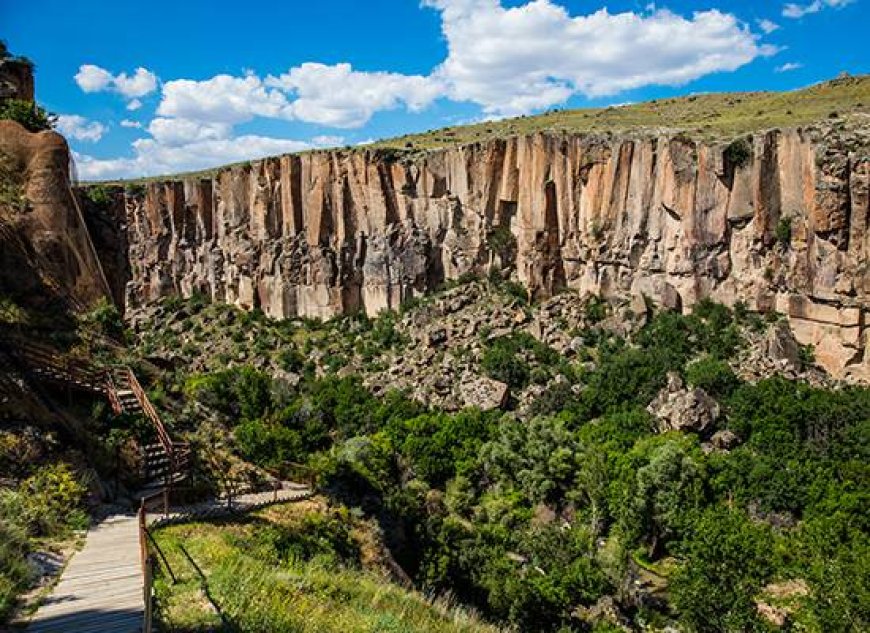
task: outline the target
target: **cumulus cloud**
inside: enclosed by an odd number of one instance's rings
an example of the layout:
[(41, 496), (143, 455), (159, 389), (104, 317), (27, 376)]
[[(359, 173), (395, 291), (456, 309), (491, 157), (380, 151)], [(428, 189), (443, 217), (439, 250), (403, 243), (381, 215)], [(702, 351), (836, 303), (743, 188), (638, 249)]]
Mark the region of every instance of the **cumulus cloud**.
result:
[(84, 92), (89, 93), (108, 91), (121, 95), (128, 100), (127, 109), (132, 110), (138, 109), (142, 104), (140, 98), (152, 93), (158, 88), (158, 77), (152, 72), (142, 67), (137, 68), (130, 76), (124, 72), (114, 75), (109, 71), (93, 64), (85, 64), (80, 66), (74, 78), (77, 84)]
[(767, 19), (761, 19), (756, 21), (759, 27), (765, 34), (769, 34), (774, 32), (780, 29), (779, 25), (771, 20)]
[(288, 116), (302, 121), (340, 128), (351, 128), (363, 126), (378, 111), (394, 109), (403, 105), (412, 111), (420, 111), (438, 97), (443, 89), (432, 78), (416, 75), (412, 76), (386, 72), (356, 72), (349, 63), (330, 65), (315, 63), (305, 63), (278, 77), (267, 77), (266, 84), (287, 92), (293, 98), (286, 112)]
[(345, 138), (341, 136), (325, 135), (320, 135), (312, 138), (311, 143), (316, 146), (321, 147), (335, 147), (344, 145), (345, 141)]
[(779, 66), (774, 70), (778, 73), (788, 72), (800, 69), (804, 66), (801, 63), (789, 62)]
[(424, 4), (442, 11), (442, 27), (450, 53), (434, 74), (446, 87), (450, 98), (479, 103), (488, 113), (519, 114), (561, 103), (576, 92), (591, 97), (607, 96), (648, 85), (681, 85), (711, 73), (734, 70), (761, 56), (772, 55), (776, 49), (759, 43), (759, 37), (732, 15), (715, 10), (697, 12), (688, 18), (664, 9), (613, 14), (603, 9), (588, 15), (573, 16), (550, 0), (536, 0), (515, 8), (504, 8), (498, 0), (424, 0)]
[(74, 153), (80, 178), (87, 180), (114, 179), (166, 174), (203, 169), (234, 162), (260, 158), (267, 156), (310, 149), (313, 145), (302, 141), (266, 137), (254, 135), (244, 135), (239, 137), (220, 139), (208, 139), (170, 146), (149, 138), (134, 141), (133, 146), (134, 155), (129, 158), (101, 159), (85, 154)]
[(127, 119), (123, 119), (120, 123), (121, 127), (130, 128), (137, 128), (137, 129), (142, 127), (141, 123), (137, 121)]
[(93, 142), (99, 141), (107, 130), (106, 126), (97, 121), (91, 121), (84, 117), (79, 115), (68, 115), (62, 114), (58, 116), (56, 126), (59, 131), (66, 136), (80, 141)]
[(260, 78), (252, 74), (242, 77), (238, 77), (222, 74), (203, 81), (196, 81), (183, 79), (166, 82), (163, 87), (162, 98), (157, 110), (158, 115), (198, 121), (203, 121), (226, 124), (235, 124), (250, 120), (257, 116), (271, 118), (288, 119), (293, 118), (288, 98), (279, 90), (268, 88)]
[[(326, 64), (311, 62), (296, 65), (280, 75), (263, 77), (250, 70), (240, 76), (222, 74), (202, 80), (177, 79), (163, 83), (155, 118), (144, 127), (150, 136), (134, 141), (132, 158), (109, 160), (80, 155), (80, 171), (85, 178), (104, 178), (186, 170), (312, 147), (341, 145), (345, 139), (321, 134), (307, 142), (251, 135), (235, 137), (234, 127), (258, 118), (309, 123), (338, 129), (363, 127), (377, 112), (402, 108), (416, 113), (442, 98), (475, 103), (482, 108), (481, 118), (488, 119), (527, 113), (562, 103), (576, 94), (599, 98), (650, 85), (682, 85), (711, 73), (730, 71), (777, 51), (732, 14), (717, 10), (700, 11), (685, 16), (650, 5), (645, 10), (612, 14), (605, 9), (582, 15), (572, 15), (555, 0), (531, 0), (519, 6), (505, 8), (500, 0), (422, 0), (423, 5), (439, 11), (449, 54), (431, 73), (415, 75), (355, 69), (350, 63)], [(158, 77), (144, 68), (117, 75), (95, 65), (82, 65), (75, 79), (85, 92), (113, 91), (126, 97), (131, 111), (141, 106), (140, 98), (158, 89)], [(778, 26), (769, 20), (758, 21), (759, 32), (770, 33)], [(849, 0), (817, 0), (829, 5), (844, 4)]]
[(782, 15), (787, 18), (793, 19), (797, 19), (809, 14), (817, 13), (826, 8), (841, 8), (854, 2), (854, 0), (815, 0), (808, 4), (787, 3), (783, 6)]

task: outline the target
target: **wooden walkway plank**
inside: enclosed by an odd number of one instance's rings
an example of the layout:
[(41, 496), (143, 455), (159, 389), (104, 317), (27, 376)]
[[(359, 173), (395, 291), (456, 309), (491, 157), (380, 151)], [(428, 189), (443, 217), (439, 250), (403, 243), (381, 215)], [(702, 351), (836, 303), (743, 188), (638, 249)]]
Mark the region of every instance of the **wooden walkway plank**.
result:
[[(139, 543), (138, 520), (135, 513), (111, 515), (89, 530), (83, 549), (72, 557), (53, 592), (43, 601), (26, 630), (30, 633), (141, 633), (144, 616), (144, 592), (142, 571), (139, 560)], [(148, 525), (155, 527), (166, 524), (205, 519), (248, 512), (275, 503), (298, 501), (309, 497), (311, 492), (308, 488), (289, 482), (283, 482), (283, 488), (277, 491), (244, 494), (234, 498), (230, 508), (225, 500), (218, 499), (175, 509), (167, 516), (153, 514), (148, 516)]]

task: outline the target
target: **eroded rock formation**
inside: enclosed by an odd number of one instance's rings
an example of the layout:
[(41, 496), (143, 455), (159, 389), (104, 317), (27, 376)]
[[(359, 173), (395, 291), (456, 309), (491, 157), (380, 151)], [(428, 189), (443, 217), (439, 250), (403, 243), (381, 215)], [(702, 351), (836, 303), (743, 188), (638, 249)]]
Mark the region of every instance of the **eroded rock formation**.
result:
[(646, 296), (671, 307), (685, 310), (704, 296), (731, 304), (743, 300), (751, 310), (786, 312), (800, 344), (815, 344), (817, 360), (837, 375), (867, 375), (865, 316), (870, 304), (868, 201), (870, 174), (867, 136), (859, 129), (768, 132), (736, 146), (698, 144), (685, 137), (627, 138), (554, 134), (539, 134), (436, 151), (416, 160), (398, 160), (378, 151), (338, 151), (279, 157), (219, 170), (214, 177), (150, 183), (142, 194), (125, 196), (131, 279), (125, 291), (131, 308), (167, 295), (201, 292), (220, 301), (260, 308), (276, 318), (297, 315), (324, 317), (359, 308), (373, 314), (466, 273), (486, 274), (492, 267), (510, 271), (536, 296), (547, 296), (566, 286), (605, 295)]
[(5, 293), (13, 293), (32, 302), (37, 302), (56, 296), (69, 300), (76, 307), (85, 307), (93, 304), (108, 291), (99, 260), (70, 185), (70, 154), (65, 138), (52, 131), (32, 133), (12, 120), (0, 120), (0, 161), (3, 167), (4, 200), (0, 204), (0, 288)]

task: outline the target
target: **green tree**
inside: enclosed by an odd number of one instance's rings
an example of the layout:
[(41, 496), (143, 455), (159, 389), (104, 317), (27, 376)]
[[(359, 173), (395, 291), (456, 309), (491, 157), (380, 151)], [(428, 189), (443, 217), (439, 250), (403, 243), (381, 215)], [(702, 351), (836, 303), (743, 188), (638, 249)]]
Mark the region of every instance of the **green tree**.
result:
[(637, 469), (628, 501), (624, 509), (622, 522), (625, 533), (648, 542), (651, 558), (657, 557), (664, 545), (682, 535), (692, 512), (700, 508), (705, 500), (705, 485), (706, 475), (702, 455), (689, 438), (663, 436), (642, 442), (633, 450), (641, 456), (642, 465)]
[(713, 507), (704, 511), (694, 523), (682, 549), (684, 562), (672, 578), (670, 584), (670, 594), (679, 614), (681, 622), (692, 631), (731, 633), (737, 631), (762, 631), (766, 629), (759, 620), (753, 600), (770, 576), (773, 541), (769, 529), (752, 524), (742, 512), (724, 507)]
[(9, 119), (17, 122), (30, 132), (36, 132), (53, 129), (57, 119), (55, 115), (45, 110), (33, 101), (17, 99), (8, 99), (0, 103), (0, 119)]

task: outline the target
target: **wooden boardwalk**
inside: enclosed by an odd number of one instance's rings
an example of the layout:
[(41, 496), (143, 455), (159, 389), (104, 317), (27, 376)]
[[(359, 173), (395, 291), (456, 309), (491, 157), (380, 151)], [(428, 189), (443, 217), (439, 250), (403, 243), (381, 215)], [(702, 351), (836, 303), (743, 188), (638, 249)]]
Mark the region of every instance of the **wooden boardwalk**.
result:
[(31, 633), (92, 633), (111, 631), (119, 633), (137, 633), (141, 631), (144, 610), (143, 578), (139, 559), (138, 524), (135, 513), (110, 516), (88, 531), (84, 548), (72, 557), (53, 592), (44, 600), (27, 629)]
[[(84, 548), (73, 556), (52, 593), (44, 600), (27, 628), (28, 633), (138, 633), (142, 631), (145, 601), (142, 570), (140, 565), (138, 521), (135, 513), (111, 515), (88, 531)], [(190, 506), (173, 509), (168, 516), (149, 515), (148, 523), (155, 526), (243, 513), (275, 503), (297, 501), (308, 497), (312, 492), (306, 487), (284, 481), (284, 487), (277, 491), (244, 494), (234, 498), (230, 507), (225, 500), (214, 500)]]

